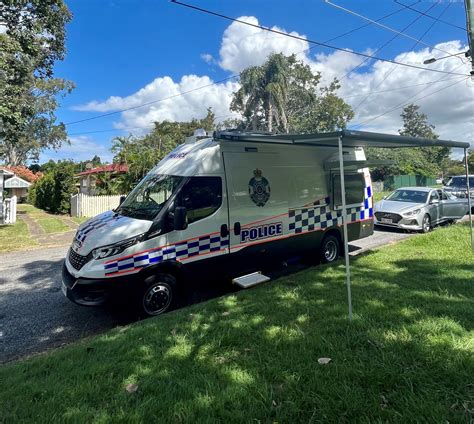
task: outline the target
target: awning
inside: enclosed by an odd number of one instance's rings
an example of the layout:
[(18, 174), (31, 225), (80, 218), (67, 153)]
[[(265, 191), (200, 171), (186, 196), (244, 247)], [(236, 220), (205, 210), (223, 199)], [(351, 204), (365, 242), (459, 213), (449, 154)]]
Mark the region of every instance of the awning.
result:
[[(233, 141), (295, 145), (303, 145), (319, 147), (333, 147), (338, 149), (339, 160), (329, 162), (325, 165), (325, 169), (335, 169), (339, 168), (341, 188), (345, 262), (347, 294), (348, 299), (349, 319), (352, 320), (352, 305), (351, 284), (347, 221), (347, 210), (344, 173), (347, 169), (363, 167), (361, 162), (350, 160), (345, 161), (343, 149), (349, 147), (355, 148), (360, 147), (399, 148), (430, 147), (439, 146), (451, 148), (464, 148), (464, 157), (466, 177), (468, 182), (468, 194), (469, 188), (467, 150), (471, 145), (466, 142), (437, 139), (431, 139), (351, 130), (341, 130), (336, 132), (316, 134), (274, 134), (231, 131), (215, 132), (213, 137), (218, 140)], [(468, 196), (468, 202), (471, 238), (471, 246), (474, 252), (474, 235), (472, 223), (471, 204), (470, 196)]]
[(341, 139), (343, 147), (372, 147), (389, 148), (412, 147), (438, 146), (454, 148), (469, 148), (469, 143), (460, 141), (421, 138), (379, 133), (350, 130), (343, 130), (329, 133), (309, 134), (279, 134), (257, 133), (225, 131), (221, 132), (216, 132), (215, 139), (258, 142), (263, 143), (294, 144), (295, 145), (315, 145), (333, 147), (338, 147), (339, 138)]

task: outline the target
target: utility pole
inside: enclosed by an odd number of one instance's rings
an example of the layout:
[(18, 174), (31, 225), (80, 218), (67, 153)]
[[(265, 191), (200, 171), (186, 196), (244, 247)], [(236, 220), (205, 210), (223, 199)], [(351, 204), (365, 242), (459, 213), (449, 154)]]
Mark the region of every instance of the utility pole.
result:
[(473, 78), (474, 76), (474, 53), (473, 49), (474, 45), (474, 15), (473, 4), (472, 0), (465, 0), (466, 17), (468, 37), (469, 49), (469, 54), (472, 68), (470, 73)]

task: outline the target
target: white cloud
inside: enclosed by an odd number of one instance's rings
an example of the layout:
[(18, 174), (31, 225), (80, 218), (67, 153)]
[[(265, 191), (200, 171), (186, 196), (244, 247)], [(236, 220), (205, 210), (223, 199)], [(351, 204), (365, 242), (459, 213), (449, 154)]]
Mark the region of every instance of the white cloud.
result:
[[(472, 118), (473, 103), (472, 99), (473, 83), (464, 81), (445, 89), (456, 81), (456, 75), (447, 75), (399, 66), (390, 63), (370, 60), (344, 78), (346, 74), (363, 61), (364, 57), (340, 51), (313, 54), (308, 48), (308, 42), (278, 35), (234, 22), (223, 32), (218, 59), (206, 52), (200, 56), (208, 63), (218, 63), (222, 69), (236, 73), (248, 66), (262, 64), (271, 52), (294, 53), (314, 70), (322, 73), (322, 84), (326, 84), (336, 77), (342, 80), (339, 95), (355, 108), (356, 116), (351, 124), (358, 124), (372, 120), (357, 128), (367, 130), (394, 133), (401, 127), (401, 107), (378, 117), (392, 108), (410, 101), (419, 104), (442, 138), (464, 138), (463, 134), (474, 134)], [(207, 106), (211, 106), (218, 117), (230, 117), (229, 107), (233, 93), (240, 86), (234, 80), (212, 85), (213, 81), (208, 76), (184, 75), (179, 82), (167, 76), (157, 78), (135, 93), (124, 97), (112, 96), (104, 101), (92, 101), (84, 105), (77, 106), (76, 110), (103, 112), (119, 110), (170, 97), (166, 100), (121, 113), (121, 121), (115, 124), (117, 128), (149, 126), (152, 121), (171, 120), (183, 121), (205, 116)], [(464, 58), (465, 64), (458, 58), (445, 59), (430, 65), (422, 65), (426, 58), (444, 56), (426, 48), (419, 50), (402, 52), (395, 57), (396, 61), (452, 72), (469, 73), (471, 67)], [(465, 51), (468, 47), (457, 40), (437, 44), (437, 48), (454, 53)], [(238, 19), (258, 25), (257, 17), (242, 17)], [(373, 94), (360, 104), (366, 94), (379, 91), (383, 93)], [(374, 45), (367, 48), (365, 54), (378, 46), (374, 39)], [(402, 90), (386, 91), (405, 86), (411, 86)], [(188, 94), (180, 95), (191, 90), (196, 90)], [(434, 92), (446, 88), (438, 93)]]
[[(282, 52), (286, 55), (295, 54), (304, 59), (306, 56), (303, 52), (309, 48), (309, 42), (288, 37), (235, 22), (234, 21), (224, 32), (220, 50), (220, 66), (225, 70), (237, 73), (249, 66), (259, 65), (263, 63), (269, 54)], [(252, 16), (244, 16), (237, 19), (256, 25), (259, 24), (258, 19)], [(290, 32), (289, 34), (304, 38), (306, 37), (296, 32)], [(285, 32), (285, 30), (274, 26), (272, 29)]]
[(216, 61), (212, 55), (208, 53), (204, 53), (200, 55), (200, 56), (202, 60), (209, 64), (215, 64), (216, 62)]
[(113, 156), (109, 148), (96, 142), (92, 138), (85, 136), (75, 136), (69, 138), (71, 144), (63, 144), (61, 148), (57, 151), (51, 150), (42, 151), (40, 158), (40, 163), (46, 162), (51, 159), (55, 160), (64, 159), (72, 159), (76, 161), (84, 161), (90, 159), (95, 155), (97, 155), (101, 158), (103, 162), (107, 161), (111, 163)]

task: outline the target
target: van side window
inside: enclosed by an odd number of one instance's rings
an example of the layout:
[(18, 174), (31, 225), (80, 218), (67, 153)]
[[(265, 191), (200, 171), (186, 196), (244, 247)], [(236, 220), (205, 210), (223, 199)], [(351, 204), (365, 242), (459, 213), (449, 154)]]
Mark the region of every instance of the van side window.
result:
[[(352, 174), (345, 174), (345, 178), (344, 180), (345, 184), (346, 198), (346, 206), (356, 205), (358, 206), (364, 202), (364, 194), (365, 182), (363, 173), (354, 173)], [(333, 202), (335, 206), (340, 207), (342, 206), (341, 186), (340, 181), (340, 174), (333, 174)]]
[(183, 188), (178, 199), (178, 205), (186, 207), (187, 211), (187, 218), (189, 224), (204, 218), (212, 214), (221, 206), (222, 200), (222, 183), (220, 177), (192, 177)]

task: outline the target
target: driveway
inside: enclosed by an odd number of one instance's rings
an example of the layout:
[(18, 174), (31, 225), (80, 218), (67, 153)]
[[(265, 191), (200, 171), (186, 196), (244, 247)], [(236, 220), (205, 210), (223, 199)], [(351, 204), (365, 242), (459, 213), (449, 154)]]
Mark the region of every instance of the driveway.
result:
[[(114, 327), (130, 323), (133, 319), (117, 310), (102, 308), (87, 308), (78, 306), (65, 299), (60, 289), (60, 279), (62, 263), (68, 248), (63, 246), (0, 255), (0, 363), (41, 352), (102, 332)], [(366, 250), (393, 243), (412, 235), (388, 229), (377, 231), (370, 237), (350, 244), (352, 254), (358, 254)], [(202, 287), (198, 293), (194, 293), (188, 303), (198, 302), (227, 293), (236, 289), (228, 286), (218, 288), (214, 287)], [(294, 267), (295, 271), (302, 268)]]

